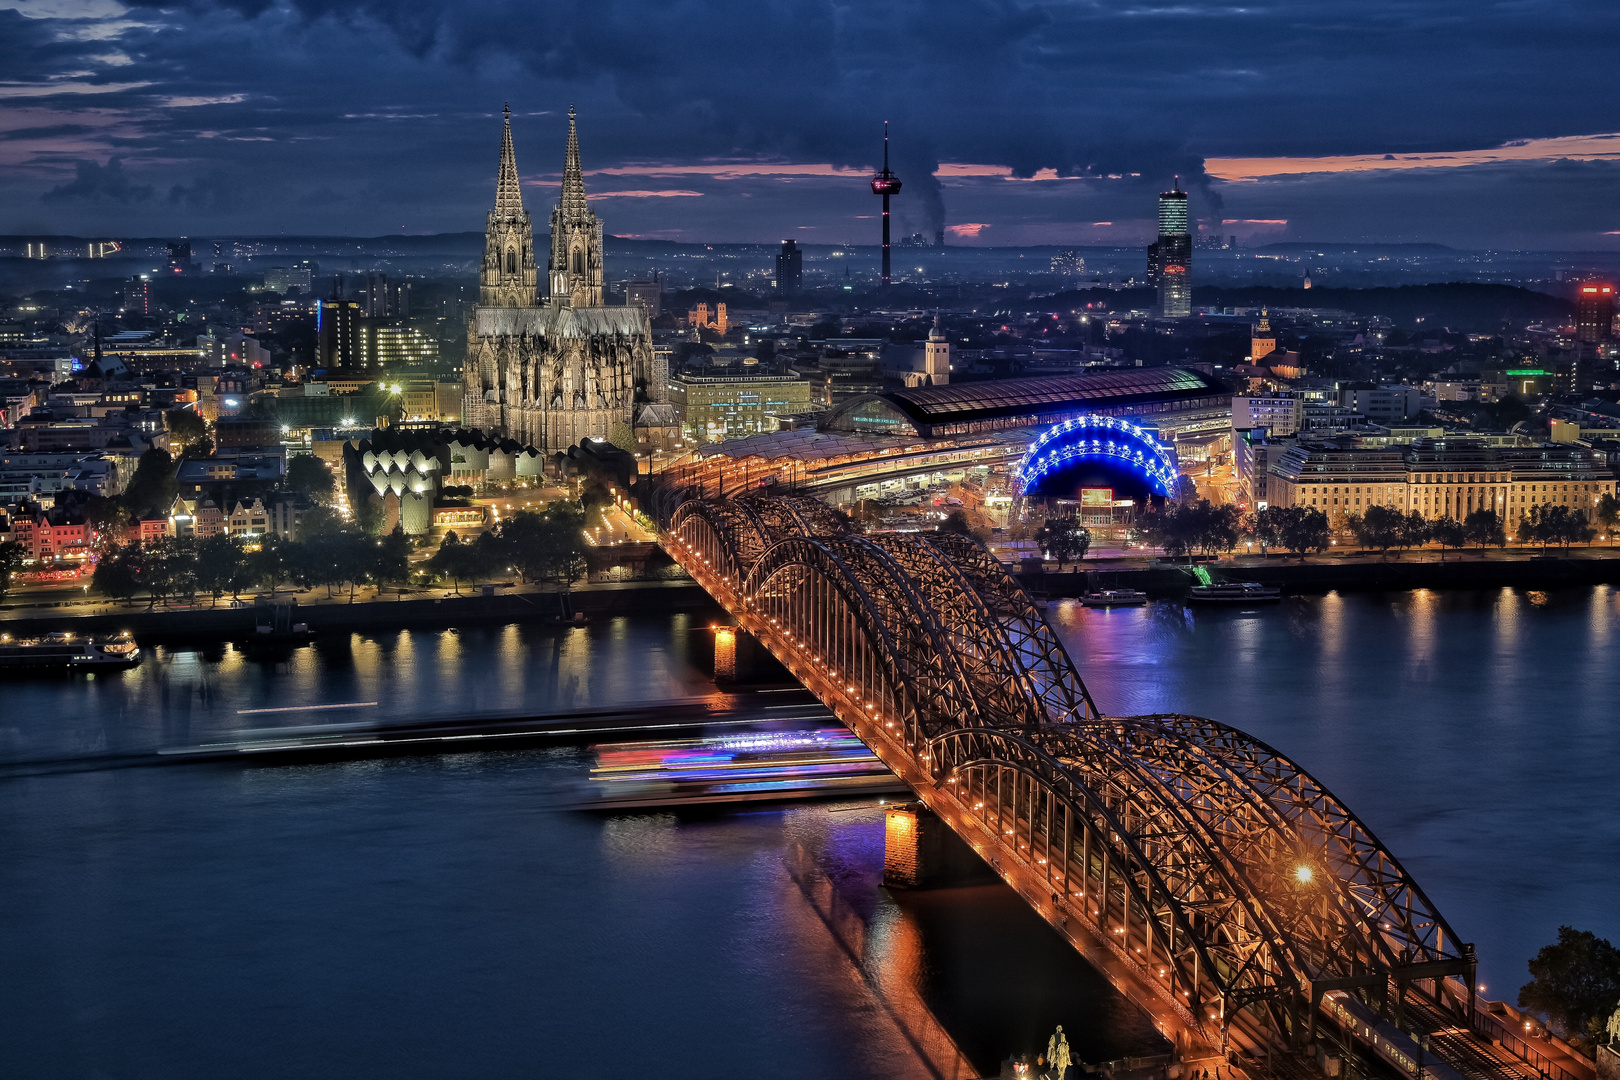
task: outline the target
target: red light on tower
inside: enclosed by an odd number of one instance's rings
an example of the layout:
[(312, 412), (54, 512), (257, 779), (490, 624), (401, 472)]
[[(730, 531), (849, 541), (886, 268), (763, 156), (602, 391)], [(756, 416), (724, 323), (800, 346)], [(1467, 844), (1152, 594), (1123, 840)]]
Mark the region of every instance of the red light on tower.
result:
[(888, 124), (886, 120), (884, 140), (884, 161), (882, 170), (872, 176), (871, 187), (873, 194), (882, 196), (882, 284), (886, 287), (890, 284), (891, 268), (890, 221), (889, 197), (900, 192), (902, 184), (899, 178), (889, 169), (889, 145)]

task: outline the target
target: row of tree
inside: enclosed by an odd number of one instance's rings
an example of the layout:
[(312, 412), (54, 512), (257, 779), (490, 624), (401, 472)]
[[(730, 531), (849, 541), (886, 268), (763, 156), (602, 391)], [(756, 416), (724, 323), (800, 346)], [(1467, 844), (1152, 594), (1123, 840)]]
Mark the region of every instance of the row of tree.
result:
[(523, 582), (550, 582), (566, 587), (579, 580), (586, 571), (584, 529), (587, 516), (581, 505), (557, 502), (540, 512), (523, 510), (466, 543), (453, 532), (448, 532), (425, 568), (437, 579), (452, 581), (459, 593), (461, 583), (503, 573), (516, 573)]
[[(267, 535), (249, 543), (229, 536), (166, 538), (146, 544), (134, 543), (111, 550), (100, 556), (92, 579), (95, 589), (121, 601), (145, 594), (155, 603), (206, 595), (214, 600), (258, 587), (326, 588), (329, 597), (335, 588), (347, 586), (352, 600), (359, 585), (382, 587), (410, 580), (411, 540), (399, 529), (379, 538), (319, 507), (305, 514), (297, 541)], [(552, 582), (566, 587), (585, 575), (585, 513), (577, 503), (555, 503), (543, 512), (521, 511), (467, 543), (450, 532), (424, 567), (426, 578), (460, 583), (511, 574), (526, 582)]]
[(267, 535), (250, 546), (225, 534), (199, 539), (193, 537), (165, 538), (144, 544), (134, 542), (100, 558), (91, 580), (99, 592), (124, 601), (145, 593), (154, 604), (175, 599), (192, 601), (202, 594), (216, 602), (227, 593), (236, 598), (244, 590), (265, 586), (274, 591), (289, 584), (303, 588), (327, 587), (329, 597), (336, 586), (348, 586), (351, 600), (358, 585), (382, 587), (408, 579), (410, 542), (399, 529), (381, 538), (344, 530), (316, 531), (297, 541)]
[[(1265, 550), (1276, 547), (1300, 555), (1326, 550), (1332, 543), (1333, 531), (1327, 513), (1311, 507), (1269, 507), (1248, 514), (1201, 499), (1171, 503), (1139, 516), (1135, 533), (1136, 542), (1159, 548), (1175, 558), (1195, 552), (1214, 554), (1230, 551), (1245, 540)], [(1363, 513), (1348, 515), (1344, 523), (1361, 547), (1385, 552), (1436, 543), (1444, 550), (1474, 545), (1483, 549), (1508, 543), (1506, 519), (1488, 508), (1469, 513), (1462, 521), (1447, 517), (1436, 520), (1382, 506), (1372, 506)], [(1519, 520), (1516, 532), (1519, 542), (1547, 546), (1589, 542), (1597, 535), (1583, 509), (1551, 504), (1537, 504)]]

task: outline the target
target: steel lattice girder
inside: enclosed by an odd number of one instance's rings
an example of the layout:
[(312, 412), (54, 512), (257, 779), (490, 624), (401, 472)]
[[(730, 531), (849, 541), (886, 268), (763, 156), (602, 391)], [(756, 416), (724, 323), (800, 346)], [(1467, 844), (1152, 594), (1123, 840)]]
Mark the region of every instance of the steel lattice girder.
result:
[[(682, 505), (671, 527), (692, 552), (709, 551), (710, 566), (755, 613), (786, 621), (817, 662), (837, 630), (812, 621), (850, 618), (877, 675), (888, 723), (901, 724), (900, 740), (948, 798), (950, 779), (988, 768), (1015, 769), (1091, 828), (1121, 872), (1126, 918), (1132, 903), (1170, 928), (1166, 953), (1180, 985), (1201, 997), (1205, 985), (1235, 1009), (1256, 1000), (1295, 998), (1309, 982), (1439, 961), (1471, 962), (1471, 956), (1394, 858), (1352, 813), (1296, 764), (1234, 728), (1191, 716), (1100, 717), (1067, 653), (1025, 593), (998, 562), (966, 538), (938, 535), (850, 536), (836, 514), (813, 499), (754, 497)], [(1028, 835), (1050, 845), (1052, 821), (1031, 810)], [(838, 611), (830, 611), (819, 581), (836, 594)]]

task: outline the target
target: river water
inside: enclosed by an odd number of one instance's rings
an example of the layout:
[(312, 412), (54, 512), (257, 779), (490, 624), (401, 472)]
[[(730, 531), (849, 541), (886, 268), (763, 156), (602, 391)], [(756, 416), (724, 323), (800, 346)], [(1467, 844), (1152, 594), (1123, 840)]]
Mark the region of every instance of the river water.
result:
[[(879, 889), (883, 825), (876, 809), (826, 804), (732, 812), (595, 816), (565, 806), (591, 759), (580, 748), (280, 767), (188, 766), (65, 772), (0, 780), (0, 1059), (15, 1076), (659, 1076), (926, 1077), (942, 1031), (978, 1069), (1038, 1044), (1061, 1022), (1085, 1061), (1157, 1050), (1157, 1035), (1001, 886), (896, 896)], [(1620, 775), (1620, 594), (1604, 588), (1563, 593), (1412, 593), (1294, 598), (1263, 612), (1189, 611), (1171, 603), (1106, 613), (1058, 603), (1050, 614), (1105, 711), (1199, 713), (1239, 725), (1293, 757), (1342, 797), (1401, 858), (1463, 937), (1478, 943), (1488, 993), (1513, 997), (1527, 958), (1565, 922), (1620, 938), (1620, 828), (1614, 810)], [(546, 712), (708, 695), (706, 619), (652, 614), (568, 630), (520, 627), (346, 636), (263, 661), (222, 646), (158, 649), (138, 670), (92, 679), (12, 683), (0, 688), (0, 757), (14, 761), (186, 745), (278, 725)], [(839, 919), (807, 881), (831, 881)]]

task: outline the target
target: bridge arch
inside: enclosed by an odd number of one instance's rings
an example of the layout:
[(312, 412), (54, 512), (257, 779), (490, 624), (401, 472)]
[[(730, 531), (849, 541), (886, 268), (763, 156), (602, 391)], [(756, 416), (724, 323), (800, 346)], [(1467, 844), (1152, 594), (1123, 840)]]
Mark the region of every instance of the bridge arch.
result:
[(1178, 470), (1174, 454), (1143, 427), (1120, 417), (1086, 413), (1048, 428), (1032, 445), (1013, 471), (1019, 495), (1072, 497), (1073, 492), (1053, 489), (1057, 480), (1089, 465), (1101, 469), (1105, 480), (1111, 477), (1127, 478), (1142, 488), (1145, 495), (1173, 496)]
[(968, 538), (934, 534), (854, 535), (838, 516), (802, 498), (750, 498), (679, 511), (669, 550), (950, 825), (969, 838), (1040, 911), (1075, 940), (1081, 930), (1133, 965), (1134, 976), (1200, 1040), (1236, 1021), (1253, 1047), (1279, 1032), (1298, 1039), (1306, 1001), (1313, 1010), (1324, 988), (1366, 989), (1459, 975), (1472, 987), (1474, 958), (1402, 867), (1355, 815), (1295, 762), (1236, 728), (1181, 714), (1113, 718), (1098, 710), (1066, 649), (1004, 566)]

